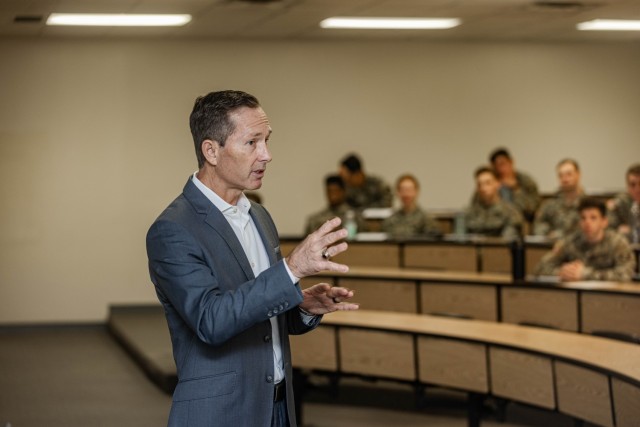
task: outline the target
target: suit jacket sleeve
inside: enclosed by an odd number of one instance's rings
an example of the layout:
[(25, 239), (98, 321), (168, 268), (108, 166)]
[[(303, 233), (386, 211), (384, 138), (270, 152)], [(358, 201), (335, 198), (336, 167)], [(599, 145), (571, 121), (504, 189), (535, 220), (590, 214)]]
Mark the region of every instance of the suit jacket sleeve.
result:
[(303, 300), (300, 288), (292, 283), (281, 260), (256, 277), (249, 280), (237, 264), (230, 251), (221, 245), (214, 257), (184, 226), (176, 222), (158, 220), (150, 229), (147, 238), (147, 247), (150, 273), (161, 301), (174, 307), (184, 321), (202, 341), (212, 345), (220, 345), (254, 325), (291, 309), (299, 317), (297, 306)]

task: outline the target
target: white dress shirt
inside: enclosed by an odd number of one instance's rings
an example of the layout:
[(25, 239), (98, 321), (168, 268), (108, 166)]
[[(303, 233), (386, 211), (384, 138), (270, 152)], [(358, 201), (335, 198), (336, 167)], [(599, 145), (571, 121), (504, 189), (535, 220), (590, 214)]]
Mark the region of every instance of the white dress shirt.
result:
[[(192, 179), (197, 188), (220, 210), (238, 238), (249, 261), (255, 277), (271, 266), (266, 250), (254, 222), (249, 213), (251, 204), (244, 194), (241, 195), (236, 206), (229, 204), (201, 182), (195, 172)], [(284, 371), (283, 358), (280, 337), (277, 321), (277, 316), (272, 316), (270, 320), (272, 329), (272, 341), (274, 361), (274, 383), (278, 383), (284, 379)], [(294, 276), (285, 262), (285, 267), (294, 285), (299, 279)], [(307, 317), (303, 316), (305, 323), (309, 324)]]

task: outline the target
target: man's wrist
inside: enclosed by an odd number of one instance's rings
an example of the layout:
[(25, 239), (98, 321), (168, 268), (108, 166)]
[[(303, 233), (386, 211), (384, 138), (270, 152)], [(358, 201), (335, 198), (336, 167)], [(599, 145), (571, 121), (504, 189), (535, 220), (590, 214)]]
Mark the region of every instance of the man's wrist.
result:
[(315, 314), (311, 313), (299, 306), (298, 307), (298, 308), (303, 315), (310, 316), (316, 316)]
[(291, 270), (288, 264), (287, 259), (286, 257), (283, 261), (285, 266), (285, 268), (289, 276), (294, 284), (299, 282), (300, 280), (300, 278), (294, 275)]

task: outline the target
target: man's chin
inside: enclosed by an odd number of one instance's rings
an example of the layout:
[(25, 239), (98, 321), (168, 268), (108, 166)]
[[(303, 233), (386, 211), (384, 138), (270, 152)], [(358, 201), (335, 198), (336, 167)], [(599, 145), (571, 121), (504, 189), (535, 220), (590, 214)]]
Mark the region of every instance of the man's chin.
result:
[(261, 188), (262, 186), (262, 179), (258, 179), (260, 180), (255, 180), (250, 183), (247, 187), (246, 190), (251, 191), (257, 190)]

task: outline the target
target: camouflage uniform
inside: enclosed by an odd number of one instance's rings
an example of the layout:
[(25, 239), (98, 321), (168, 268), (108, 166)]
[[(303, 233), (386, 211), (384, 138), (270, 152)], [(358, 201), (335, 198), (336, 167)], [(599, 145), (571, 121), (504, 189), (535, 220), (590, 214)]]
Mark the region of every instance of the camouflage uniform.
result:
[[(344, 203), (334, 208), (329, 207), (319, 212), (309, 216), (307, 222), (305, 234), (309, 234), (315, 231), (323, 224), (327, 221), (335, 217), (340, 217), (342, 221), (343, 225), (348, 211), (354, 211), (350, 206)], [(355, 216), (356, 222), (359, 230), (365, 230), (365, 223), (362, 217), (356, 211)]]
[(542, 258), (535, 271), (536, 275), (558, 275), (560, 269), (563, 264), (578, 260), (583, 262), (585, 267), (582, 279), (589, 280), (630, 281), (634, 273), (635, 263), (634, 253), (625, 238), (613, 230), (606, 230), (602, 241), (594, 244), (588, 242), (581, 231), (575, 233), (559, 241), (553, 249)]
[(613, 201), (612, 206), (608, 213), (609, 225), (611, 228), (616, 229), (622, 225), (626, 225), (632, 228), (636, 227), (640, 227), (640, 213), (637, 206), (635, 209), (635, 216), (633, 210), (634, 201), (628, 193), (618, 194)]
[(488, 206), (482, 203), (479, 200), (472, 203), (470, 207), (465, 212), (465, 225), (468, 233), (490, 236), (500, 236), (506, 239), (512, 239), (518, 237), (521, 233), (523, 221), (522, 216), (513, 206), (501, 200), (494, 204)]
[(555, 197), (544, 202), (536, 217), (533, 228), (533, 234), (536, 235), (546, 236), (555, 239), (570, 235), (579, 230), (580, 215), (578, 210), (578, 206), (583, 196), (582, 191), (577, 198), (571, 201), (566, 199), (560, 191)]
[(500, 193), (504, 201), (513, 204), (528, 221), (532, 221), (535, 216), (536, 211), (540, 204), (541, 200), (536, 183), (531, 177), (526, 174), (520, 172), (516, 172), (516, 179), (518, 188), (514, 191), (507, 187), (501, 186)]
[(382, 230), (395, 237), (406, 237), (429, 234), (440, 234), (441, 230), (436, 220), (425, 212), (418, 206), (414, 211), (407, 214), (401, 209), (395, 212), (383, 222)]
[(356, 187), (346, 186), (346, 199), (348, 204), (352, 207), (360, 210), (372, 207), (392, 207), (392, 193), (389, 186), (380, 179), (372, 176), (366, 176), (364, 184), (362, 187)]

